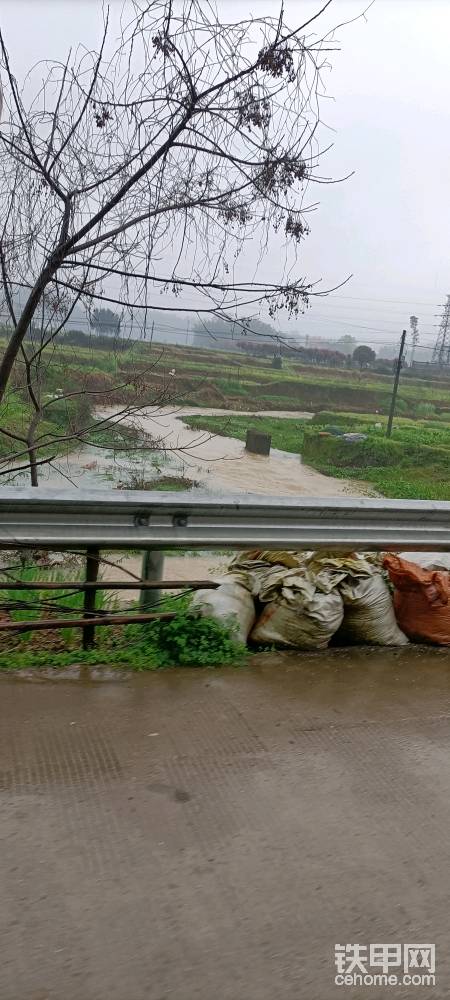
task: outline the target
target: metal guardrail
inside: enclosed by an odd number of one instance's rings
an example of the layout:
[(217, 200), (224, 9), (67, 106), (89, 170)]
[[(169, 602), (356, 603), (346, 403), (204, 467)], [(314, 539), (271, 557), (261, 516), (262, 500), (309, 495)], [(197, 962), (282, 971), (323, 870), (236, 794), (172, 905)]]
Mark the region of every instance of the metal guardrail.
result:
[[(82, 628), (84, 649), (94, 645), (94, 630), (99, 625), (151, 620), (156, 615), (147, 610), (159, 600), (160, 589), (214, 586), (211, 581), (165, 581), (162, 588), (162, 552), (165, 548), (296, 549), (324, 549), (337, 551), (380, 550), (400, 551), (407, 550), (450, 551), (450, 503), (430, 501), (403, 501), (380, 499), (269, 498), (258, 496), (215, 498), (187, 493), (144, 493), (140, 491), (93, 491), (1, 488), (0, 493), (0, 549), (39, 549), (84, 551), (86, 555), (86, 581), (51, 585), (48, 589), (78, 589), (84, 592), (84, 617), (76, 619), (40, 619), (34, 622), (0, 622), (0, 630), (56, 628), (72, 625)], [(98, 589), (123, 589), (123, 582), (98, 580), (100, 549), (139, 549), (144, 551), (142, 580), (127, 582), (127, 588), (141, 590), (140, 615), (111, 615), (96, 611), (95, 600)], [(0, 589), (11, 588), (11, 583), (0, 583)], [(32, 584), (32, 589), (47, 587), (43, 584)]]
[(187, 493), (143, 493), (139, 491), (66, 491), (2, 488), (0, 492), (0, 548), (36, 547), (52, 549), (68, 549), (76, 547), (157, 549), (194, 547), (199, 548), (316, 548), (340, 550), (450, 550), (450, 503), (433, 501), (409, 501), (365, 498), (361, 499), (288, 498), (281, 500), (257, 496), (215, 498)]

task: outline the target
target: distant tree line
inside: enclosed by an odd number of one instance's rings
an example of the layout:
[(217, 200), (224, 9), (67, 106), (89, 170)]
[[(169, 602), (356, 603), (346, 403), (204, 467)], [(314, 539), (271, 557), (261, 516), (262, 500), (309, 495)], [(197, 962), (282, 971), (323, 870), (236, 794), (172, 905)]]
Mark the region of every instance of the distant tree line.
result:
[[(112, 347), (110, 335), (97, 333), (93, 334), (78, 330), (69, 330), (60, 335), (60, 343), (68, 345), (103, 349), (111, 351)], [(132, 341), (127, 338), (118, 338), (114, 342), (114, 352), (121, 352), (127, 351), (137, 341)]]
[(235, 342), (235, 346), (246, 353), (256, 357), (271, 357), (275, 355), (288, 358), (292, 360), (297, 360), (301, 363), (334, 367), (345, 366), (348, 356), (338, 351), (314, 347), (308, 348), (298, 345), (292, 347), (281, 342), (268, 341), (254, 342), (243, 338)]
[(108, 308), (93, 309), (90, 321), (91, 326), (98, 334), (102, 335), (119, 336), (121, 323), (120, 316)]
[(200, 321), (195, 325), (192, 345), (204, 348), (215, 349), (224, 349), (234, 350), (238, 347), (240, 340), (247, 336), (251, 339), (255, 336), (272, 345), (272, 349), (277, 336), (277, 331), (272, 325), (257, 319), (244, 319), (237, 321), (230, 321), (218, 319)]

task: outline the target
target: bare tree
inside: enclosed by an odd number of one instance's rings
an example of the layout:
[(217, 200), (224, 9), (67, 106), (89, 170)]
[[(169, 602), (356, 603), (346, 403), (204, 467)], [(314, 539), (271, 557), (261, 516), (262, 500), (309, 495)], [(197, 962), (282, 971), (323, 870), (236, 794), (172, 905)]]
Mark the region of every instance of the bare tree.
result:
[[(40, 63), (19, 87), (10, 62), (5, 41), (0, 32), (3, 113), (0, 125), (0, 261), (4, 309), (8, 312), (11, 332), (0, 366), (0, 403), (13, 377), (26, 386), (34, 413), (25, 442), (35, 483), (43, 442), (36, 442), (36, 428), (42, 416), (42, 368), (46, 351), (56, 340), (76, 305), (114, 307), (135, 317), (177, 312), (234, 319), (264, 306), (272, 317), (281, 307), (295, 313), (307, 303), (311, 287), (303, 277), (286, 278), (283, 269), (275, 282), (241, 281), (236, 277), (236, 259), (250, 241), (260, 240), (256, 257), (271, 251), (270, 232), (281, 229), (295, 248), (307, 234), (305, 192), (310, 181), (324, 182), (317, 174), (320, 74), (332, 42), (306, 34), (331, 2), (302, 25), (289, 29), (282, 16), (221, 25), (210, 3), (199, 0), (152, 0), (135, 0), (132, 20), (121, 24), (120, 42), (114, 43), (107, 13), (98, 53), (80, 48), (62, 63)], [(27, 349), (31, 328), (40, 314), (38, 348)], [(14, 458), (23, 453), (18, 443)], [(53, 321), (46, 335), (49, 314)]]

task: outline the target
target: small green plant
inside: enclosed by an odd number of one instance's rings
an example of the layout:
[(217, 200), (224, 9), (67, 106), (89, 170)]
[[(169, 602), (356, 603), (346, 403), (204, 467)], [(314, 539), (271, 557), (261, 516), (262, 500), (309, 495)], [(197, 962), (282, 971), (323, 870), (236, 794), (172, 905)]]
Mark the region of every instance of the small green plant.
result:
[(245, 656), (246, 647), (236, 639), (236, 626), (232, 623), (220, 623), (211, 618), (201, 617), (191, 612), (188, 606), (183, 606), (173, 619), (159, 619), (144, 626), (130, 625), (126, 631), (129, 643), (134, 645), (139, 663), (145, 662), (145, 658), (160, 668), (175, 666), (202, 666), (213, 667), (236, 663)]

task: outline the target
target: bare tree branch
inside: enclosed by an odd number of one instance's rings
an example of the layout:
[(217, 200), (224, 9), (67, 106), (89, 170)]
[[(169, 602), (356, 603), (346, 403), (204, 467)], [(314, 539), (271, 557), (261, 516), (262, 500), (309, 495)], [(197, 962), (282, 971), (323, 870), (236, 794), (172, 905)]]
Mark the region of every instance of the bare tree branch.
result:
[[(332, 179), (316, 175), (323, 144), (319, 144), (321, 76), (327, 53), (335, 51), (332, 32), (317, 38), (306, 34), (331, 4), (330, 0), (298, 27), (286, 25), (283, 8), (275, 16), (222, 24), (212, 4), (196, 0), (132, 0), (132, 16), (113, 45), (107, 14), (98, 51), (74, 48), (64, 62), (45, 62), (31, 70), (24, 85), (16, 82), (4, 38), (0, 32), (0, 70), (4, 87), (4, 106), (0, 130), (0, 272), (12, 328), (0, 365), (0, 402), (12, 381), (28, 397), (31, 412), (27, 440), (31, 450), (42, 446), (38, 429), (43, 416), (56, 410), (47, 391), (59, 363), (55, 352), (66, 324), (81, 305), (90, 316), (93, 302), (116, 304), (130, 319), (150, 312), (215, 316), (249, 327), (243, 310), (296, 313), (306, 305), (314, 283), (298, 276), (298, 251), (308, 233), (306, 192), (311, 183), (332, 183)], [(251, 243), (254, 262), (272, 252), (273, 274), (270, 283), (238, 271), (236, 260)], [(66, 392), (67, 406), (74, 406), (82, 387), (77, 383)], [(276, 232), (283, 236), (284, 263), (273, 239)], [(96, 395), (86, 388), (86, 403)]]

